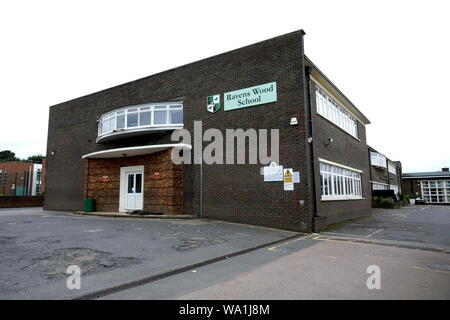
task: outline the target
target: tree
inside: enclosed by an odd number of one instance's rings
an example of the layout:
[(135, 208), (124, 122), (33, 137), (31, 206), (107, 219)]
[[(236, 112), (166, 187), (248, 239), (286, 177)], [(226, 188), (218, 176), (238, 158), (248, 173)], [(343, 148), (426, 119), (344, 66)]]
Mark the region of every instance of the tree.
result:
[(36, 154), (38, 155), (29, 156), (27, 159), (27, 161), (32, 161), (34, 163), (42, 163), (42, 159), (46, 157), (45, 156), (40, 154)]
[(0, 161), (20, 161), (20, 159), (15, 156), (15, 153), (9, 150), (2, 150), (4, 151), (0, 151)]

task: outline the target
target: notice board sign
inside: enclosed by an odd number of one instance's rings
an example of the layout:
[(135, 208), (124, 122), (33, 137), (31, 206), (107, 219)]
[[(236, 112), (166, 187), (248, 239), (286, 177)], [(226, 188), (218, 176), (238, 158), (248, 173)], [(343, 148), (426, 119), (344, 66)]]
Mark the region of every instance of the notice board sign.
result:
[(283, 181), (283, 166), (271, 165), (269, 166), (263, 167), (264, 182), (279, 182)]
[(291, 168), (287, 168), (289, 169), (284, 169), (283, 172), (284, 190), (286, 191), (290, 191), (294, 190), (294, 184), (293, 169)]

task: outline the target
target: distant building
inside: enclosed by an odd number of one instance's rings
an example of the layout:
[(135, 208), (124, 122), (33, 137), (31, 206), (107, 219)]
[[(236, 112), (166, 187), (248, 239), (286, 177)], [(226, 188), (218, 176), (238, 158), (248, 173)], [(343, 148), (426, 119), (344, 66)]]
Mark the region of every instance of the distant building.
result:
[(370, 177), (372, 196), (376, 190), (393, 190), (395, 195), (402, 193), (401, 180), (402, 172), (401, 161), (393, 161), (388, 158), (383, 154), (379, 152), (372, 147), (368, 146), (370, 166)]
[(20, 196), (33, 196), (43, 194), (45, 184), (44, 179), (45, 181), (45, 159), (42, 164), (39, 164), (30, 162), (12, 161), (0, 162), (0, 196), (11, 196), (15, 195)]
[(442, 168), (442, 171), (432, 172), (426, 172), (404, 173), (402, 176), (402, 187), (404, 193), (411, 194), (416, 197), (423, 197), (426, 202), (432, 204), (450, 204), (450, 174), (448, 166), (447, 168)]

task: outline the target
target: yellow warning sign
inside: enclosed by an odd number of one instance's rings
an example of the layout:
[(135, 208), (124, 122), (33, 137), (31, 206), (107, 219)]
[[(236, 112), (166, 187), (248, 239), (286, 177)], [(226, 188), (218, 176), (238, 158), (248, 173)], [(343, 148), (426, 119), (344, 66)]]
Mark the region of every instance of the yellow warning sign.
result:
[(293, 174), (291, 169), (284, 169), (284, 182), (287, 183), (293, 183)]

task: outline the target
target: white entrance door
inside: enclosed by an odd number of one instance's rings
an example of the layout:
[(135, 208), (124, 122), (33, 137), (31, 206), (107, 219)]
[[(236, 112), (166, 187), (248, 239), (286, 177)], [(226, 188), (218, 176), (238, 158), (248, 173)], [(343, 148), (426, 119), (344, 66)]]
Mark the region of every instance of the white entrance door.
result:
[(136, 166), (134, 167), (121, 167), (120, 196), (120, 201), (119, 210), (124, 211), (143, 210), (143, 166)]

